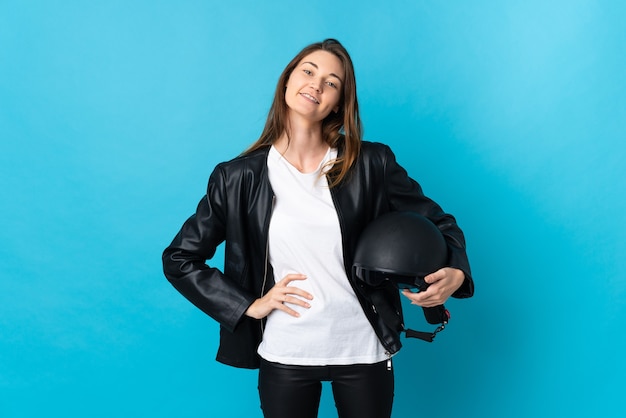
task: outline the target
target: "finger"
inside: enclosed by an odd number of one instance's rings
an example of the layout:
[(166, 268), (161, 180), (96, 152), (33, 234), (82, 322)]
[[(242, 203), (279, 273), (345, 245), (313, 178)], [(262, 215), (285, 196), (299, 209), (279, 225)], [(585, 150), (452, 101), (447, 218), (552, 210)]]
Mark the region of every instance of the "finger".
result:
[(288, 295), (295, 295), (300, 296), (306, 299), (311, 300), (313, 299), (313, 295), (306, 291), (300, 288), (296, 287), (288, 287), (284, 288), (285, 292), (284, 293)]
[(311, 306), (306, 302), (296, 297), (290, 296), (287, 294), (277, 295), (276, 299), (277, 303), (274, 309), (280, 310), (292, 316), (296, 317), (300, 317), (301, 315), (300, 313), (293, 309), (287, 304), (297, 305), (302, 306), (307, 308)]
[(431, 284), (436, 282), (444, 278), (446, 274), (445, 270), (442, 268), (424, 277), (425, 282)]
[(420, 292), (414, 293), (407, 289), (406, 289), (402, 291), (402, 294), (406, 297), (414, 304), (418, 304), (422, 303), (425, 298), (424, 297), (424, 293), (426, 292)]
[(282, 311), (292, 316), (296, 317), (300, 317), (301, 315), (300, 313), (290, 308), (284, 304), (280, 304), (277, 308), (277, 309)]
[(277, 286), (282, 286), (287, 287), (291, 281), (297, 281), (306, 280), (307, 276), (303, 274), (297, 273), (292, 273), (294, 274), (289, 274), (284, 277), (278, 283), (277, 281)]
[(289, 295), (285, 295), (282, 303), (288, 303), (300, 306), (306, 308), (310, 308), (311, 305), (307, 302), (297, 297), (291, 296)]
[(402, 293), (411, 301), (411, 304), (417, 305), (423, 307), (430, 307), (440, 305), (441, 303), (436, 293), (432, 292), (426, 291), (415, 293), (409, 291), (405, 289)]

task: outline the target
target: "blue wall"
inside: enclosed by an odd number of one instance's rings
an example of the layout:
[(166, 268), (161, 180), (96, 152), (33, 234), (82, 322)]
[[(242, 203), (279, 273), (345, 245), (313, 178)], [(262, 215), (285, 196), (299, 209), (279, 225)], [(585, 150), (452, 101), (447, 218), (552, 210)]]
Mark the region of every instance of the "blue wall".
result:
[[(626, 170), (626, 7), (621, 1), (367, 1), (267, 2), (251, 1), (26, 1), (0, 1), (0, 406), (1, 417), (126, 417), (259, 416), (255, 372), (228, 368), (215, 362), (218, 326), (176, 293), (161, 275), (160, 255), (186, 217), (192, 213), (214, 165), (239, 153), (259, 135), (279, 72), (302, 45), (335, 36), (347, 46), (355, 62), (367, 139), (387, 142), (427, 193), (455, 215), (466, 233), (477, 286), (476, 298), (447, 304), (454, 318), (432, 345), (409, 339), (396, 359), (397, 386), (394, 416), (487, 417), (622, 416), (625, 338)], [(420, 310), (407, 305), (408, 325), (427, 327)], [(336, 416), (326, 389), (320, 417)]]

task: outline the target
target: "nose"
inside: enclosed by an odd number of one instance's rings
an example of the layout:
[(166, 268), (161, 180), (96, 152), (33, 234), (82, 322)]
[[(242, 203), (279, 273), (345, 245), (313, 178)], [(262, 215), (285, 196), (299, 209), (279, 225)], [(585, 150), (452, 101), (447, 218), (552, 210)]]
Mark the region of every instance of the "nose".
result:
[(317, 80), (313, 79), (315, 80), (311, 80), (311, 85), (315, 90), (317, 93), (321, 92), (321, 88), (320, 87), (321, 83)]

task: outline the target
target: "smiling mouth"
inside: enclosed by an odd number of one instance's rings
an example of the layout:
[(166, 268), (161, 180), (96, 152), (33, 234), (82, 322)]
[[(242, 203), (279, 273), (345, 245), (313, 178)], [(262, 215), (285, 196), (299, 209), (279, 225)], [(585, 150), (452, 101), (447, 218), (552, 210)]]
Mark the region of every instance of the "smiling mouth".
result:
[(315, 102), (313, 103), (319, 104), (319, 101), (313, 96), (307, 93), (301, 93), (301, 95), (310, 101)]

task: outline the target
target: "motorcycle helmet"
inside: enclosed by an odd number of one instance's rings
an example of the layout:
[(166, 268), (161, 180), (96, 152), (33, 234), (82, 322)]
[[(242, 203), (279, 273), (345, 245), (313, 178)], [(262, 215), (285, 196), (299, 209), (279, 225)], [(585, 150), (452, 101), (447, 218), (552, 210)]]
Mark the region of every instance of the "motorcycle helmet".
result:
[[(415, 288), (423, 292), (430, 285), (423, 280), (425, 276), (445, 267), (448, 256), (445, 239), (437, 227), (428, 219), (414, 212), (391, 212), (377, 218), (366, 227), (359, 238), (355, 253), (352, 273), (354, 278), (374, 287), (382, 286), (392, 283), (399, 288)], [(429, 324), (441, 324), (433, 333), (404, 329), (407, 337), (421, 339), (431, 343), (437, 334), (444, 329), (450, 318), (450, 312), (442, 305), (422, 309)]]
[(423, 279), (427, 275), (436, 271), (445, 266), (448, 257), (445, 239), (437, 227), (428, 219), (414, 212), (399, 211), (387, 213), (374, 220), (364, 230), (359, 238), (354, 256), (353, 273), (356, 277), (371, 286), (378, 286), (390, 281), (402, 288), (417, 288), (425, 291), (426, 284)]

